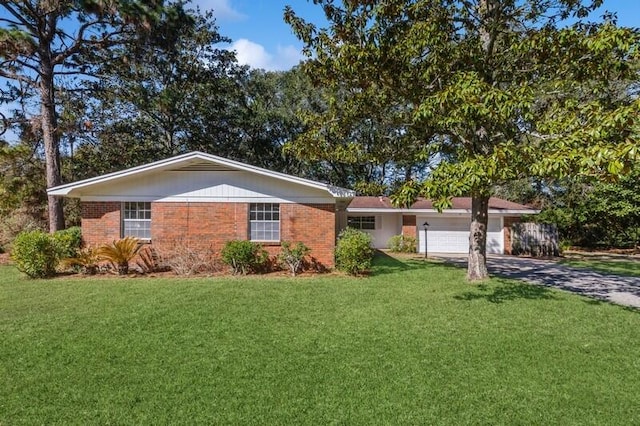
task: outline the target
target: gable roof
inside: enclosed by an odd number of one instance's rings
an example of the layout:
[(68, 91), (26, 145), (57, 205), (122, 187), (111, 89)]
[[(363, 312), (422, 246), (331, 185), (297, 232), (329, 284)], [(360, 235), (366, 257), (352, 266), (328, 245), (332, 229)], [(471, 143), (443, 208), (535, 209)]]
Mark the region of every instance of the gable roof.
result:
[[(420, 198), (408, 208), (398, 208), (394, 207), (389, 197), (359, 196), (353, 199), (347, 208), (347, 212), (390, 212), (394, 211), (411, 212), (436, 212), (431, 200)], [(493, 213), (534, 214), (540, 212), (532, 207), (512, 202), (495, 197), (491, 197), (489, 201), (489, 211)], [(447, 212), (464, 212), (471, 211), (471, 197), (453, 197), (451, 208), (444, 210)]]
[(96, 185), (115, 181), (127, 177), (165, 170), (180, 170), (221, 171), (228, 170), (245, 171), (261, 176), (273, 178), (311, 188), (325, 190), (334, 198), (351, 198), (355, 196), (355, 192), (347, 189), (266, 169), (198, 151), (196, 151), (135, 167), (71, 183), (53, 187), (47, 190), (48, 195), (61, 196), (77, 196), (78, 191)]

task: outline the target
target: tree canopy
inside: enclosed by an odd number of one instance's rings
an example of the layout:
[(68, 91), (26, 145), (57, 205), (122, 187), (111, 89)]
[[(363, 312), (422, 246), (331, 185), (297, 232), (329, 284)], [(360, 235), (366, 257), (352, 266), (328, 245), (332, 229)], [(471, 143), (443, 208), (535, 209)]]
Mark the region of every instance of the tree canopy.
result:
[[(114, 59), (115, 47), (138, 42), (148, 42), (155, 29), (188, 19), (179, 3), (166, 8), (161, 0), (110, 1), (96, 0), (28, 0), (19, 2), (0, 0), (0, 78), (7, 84), (0, 89), (0, 102), (20, 102), (13, 121), (28, 126), (36, 137), (42, 141), (45, 159), (47, 188), (61, 184), (60, 143), (61, 130), (58, 125), (58, 108), (57, 95), (60, 90), (75, 85), (78, 77), (95, 77), (96, 60), (102, 61)], [(49, 228), (52, 232), (64, 227), (63, 201), (54, 197), (48, 197)], [(36, 110), (29, 108), (29, 99), (35, 100)]]
[(369, 105), (402, 106), (408, 109), (407, 129), (419, 129), (413, 138), (403, 138), (403, 152), (438, 154), (439, 165), (428, 171), (427, 179), (409, 181), (395, 196), (396, 203), (407, 204), (419, 196), (431, 197), (439, 208), (446, 207), (451, 196), (468, 195), (472, 197), (468, 279), (474, 280), (486, 278), (486, 241), (488, 200), (495, 185), (525, 176), (561, 177), (577, 173), (597, 175), (617, 175), (626, 171), (638, 155), (636, 128), (640, 104), (635, 96), (614, 97), (617, 82), (635, 81), (637, 77), (631, 64), (637, 59), (640, 38), (637, 30), (617, 26), (613, 15), (606, 15), (598, 23), (585, 20), (601, 1), (585, 2), (570, 0), (391, 0), (381, 1), (353, 0), (337, 3), (331, 0), (317, 0), (329, 24), (327, 28), (317, 28), (287, 8), (285, 18), (305, 45), (309, 60), (305, 67), (320, 85), (345, 85), (352, 88), (353, 95), (347, 104), (334, 103), (319, 121), (327, 124), (312, 137), (322, 140), (320, 134), (334, 132), (333, 126), (352, 128), (350, 122), (337, 119), (346, 111), (366, 111)]

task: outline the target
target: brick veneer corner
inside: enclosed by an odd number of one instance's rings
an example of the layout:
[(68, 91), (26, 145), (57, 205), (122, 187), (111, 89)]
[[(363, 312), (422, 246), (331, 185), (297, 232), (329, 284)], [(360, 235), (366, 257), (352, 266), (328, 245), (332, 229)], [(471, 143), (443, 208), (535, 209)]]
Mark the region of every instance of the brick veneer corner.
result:
[(512, 255), (511, 238), (511, 227), (514, 223), (518, 223), (521, 221), (520, 217), (504, 217), (503, 221), (504, 249), (504, 254)]

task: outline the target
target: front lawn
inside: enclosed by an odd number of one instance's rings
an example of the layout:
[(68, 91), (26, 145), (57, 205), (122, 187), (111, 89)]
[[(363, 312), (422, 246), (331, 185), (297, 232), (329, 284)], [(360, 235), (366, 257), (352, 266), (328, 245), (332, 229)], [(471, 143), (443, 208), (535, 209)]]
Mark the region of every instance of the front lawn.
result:
[(0, 267), (0, 425), (33, 424), (559, 424), (640, 424), (640, 312), (560, 292), (499, 279), (478, 286), (465, 283), (463, 269), (435, 263), (381, 257), (377, 257), (374, 275), (366, 279), (331, 276), (288, 278), (115, 278), (27, 280), (10, 267)]
[(627, 260), (611, 259), (613, 260), (601, 259), (590, 259), (586, 258), (582, 259), (578, 259), (568, 258), (561, 261), (562, 264), (569, 266), (581, 268), (585, 268), (600, 272), (607, 273), (629, 276), (636, 276), (640, 277), (640, 260), (635, 260), (631, 259)]

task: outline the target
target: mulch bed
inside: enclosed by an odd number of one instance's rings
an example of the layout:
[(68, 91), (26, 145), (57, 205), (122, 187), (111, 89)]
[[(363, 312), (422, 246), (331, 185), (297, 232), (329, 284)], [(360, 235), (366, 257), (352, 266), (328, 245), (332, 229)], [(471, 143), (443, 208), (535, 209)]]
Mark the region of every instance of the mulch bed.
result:
[(0, 253), (0, 265), (6, 265), (11, 263), (9, 253)]

